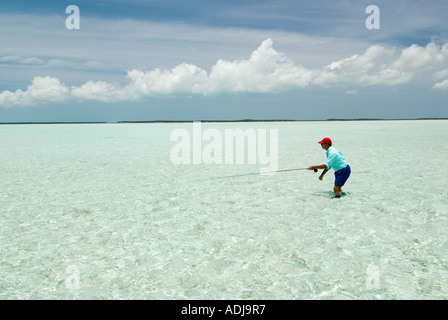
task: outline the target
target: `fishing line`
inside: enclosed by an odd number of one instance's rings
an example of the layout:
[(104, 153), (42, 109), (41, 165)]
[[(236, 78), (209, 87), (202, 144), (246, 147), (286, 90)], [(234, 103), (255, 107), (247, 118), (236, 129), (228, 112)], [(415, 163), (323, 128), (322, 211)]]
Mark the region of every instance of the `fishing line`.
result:
[[(266, 172), (261, 172), (244, 174), (227, 176), (217, 177), (213, 179), (219, 179), (230, 178), (246, 176), (257, 175), (262, 175), (267, 174), (284, 172), (293, 171), (303, 170), (307, 170), (307, 168), (296, 168), (292, 169), (286, 169), (274, 171)], [(314, 168), (314, 172), (316, 172), (319, 170), (315, 169)]]

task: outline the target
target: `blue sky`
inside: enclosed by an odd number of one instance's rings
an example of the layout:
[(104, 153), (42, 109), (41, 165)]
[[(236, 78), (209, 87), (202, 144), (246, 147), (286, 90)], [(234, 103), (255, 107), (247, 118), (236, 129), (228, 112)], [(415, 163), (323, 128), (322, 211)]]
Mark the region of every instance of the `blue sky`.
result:
[[(29, 1), (0, 1), (0, 122), (45, 121), (195, 120), (273, 119), (394, 118), (448, 117), (448, 23), (446, 19), (448, 3), (444, 1), (289, 1), (285, 0), (267, 1), (213, 1), (110, 0), (88, 1)], [(66, 21), (70, 15), (65, 12), (68, 5), (76, 5), (80, 11), (80, 29), (66, 29)], [(374, 3), (379, 9), (379, 29), (366, 29), (366, 8)]]

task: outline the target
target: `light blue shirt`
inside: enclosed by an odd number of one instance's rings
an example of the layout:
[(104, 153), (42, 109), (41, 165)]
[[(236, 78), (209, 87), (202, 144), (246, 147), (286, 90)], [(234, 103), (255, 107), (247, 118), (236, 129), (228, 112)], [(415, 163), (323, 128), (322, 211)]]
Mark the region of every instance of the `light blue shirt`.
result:
[(329, 171), (332, 167), (334, 171), (338, 171), (346, 167), (348, 164), (342, 154), (338, 150), (331, 146), (326, 151), (327, 160), (325, 164), (326, 166)]

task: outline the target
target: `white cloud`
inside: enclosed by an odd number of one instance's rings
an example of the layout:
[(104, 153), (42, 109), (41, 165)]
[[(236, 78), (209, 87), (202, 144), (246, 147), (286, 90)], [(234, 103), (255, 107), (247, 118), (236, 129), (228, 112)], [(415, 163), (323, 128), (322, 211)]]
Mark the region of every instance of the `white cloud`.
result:
[(261, 44), (258, 49), (253, 52), (249, 60), (243, 60), (231, 62), (220, 60), (213, 66), (210, 73), (209, 80), (204, 87), (204, 93), (247, 92), (261, 92), (263, 93), (284, 91), (292, 88), (303, 87), (307, 86), (310, 82), (314, 72), (300, 66), (295, 66), (294, 63), (283, 54), (278, 52), (272, 48), (273, 41), (269, 38)]
[(94, 81), (89, 81), (80, 87), (72, 87), (71, 92), (71, 98), (83, 101), (84, 100), (90, 100), (104, 102), (119, 101), (123, 100), (121, 96), (123, 90), (119, 87), (113, 84), (102, 81), (92, 82)]
[(42, 65), (46, 62), (44, 60), (36, 57), (30, 57), (24, 58), (20, 56), (2, 56), (4, 57), (0, 57), (0, 62), (2, 62), (10, 64), (16, 64), (21, 65), (19, 64), (28, 65)]
[(9, 91), (3, 91), (0, 95), (0, 106), (6, 107), (23, 106), (33, 106), (42, 103), (44, 104), (60, 102), (67, 100), (70, 93), (68, 88), (62, 84), (58, 79), (47, 76), (48, 77), (36, 77), (32, 80), (32, 84), (28, 87), (26, 91), (18, 90), (13, 93)]
[(392, 68), (399, 70), (405, 70), (408, 72), (416, 71), (417, 72), (428, 70), (434, 70), (448, 65), (448, 44), (446, 44), (441, 47), (435, 43), (431, 41), (426, 47), (422, 47), (414, 44), (407, 48), (403, 49), (400, 57), (392, 64)]
[(140, 71), (135, 69), (129, 72), (126, 77), (129, 81), (129, 83), (126, 87), (127, 90), (134, 95), (143, 96), (166, 95), (177, 94), (183, 94), (200, 93), (198, 89), (207, 79), (207, 75), (205, 71), (194, 65), (183, 63), (168, 71), (163, 71), (157, 69), (147, 72)]
[(435, 74), (435, 78), (438, 79), (444, 79), (448, 77), (448, 69), (444, 69), (446, 70), (437, 71)]
[(19, 56), (9, 56), (11, 55), (7, 56), (0, 57), (0, 62), (17, 62), (23, 59)]
[(361, 86), (376, 85), (394, 85), (404, 83), (410, 80), (411, 76), (409, 73), (401, 71), (391, 66), (391, 62), (396, 57), (396, 49), (383, 47), (384, 46), (374, 45), (367, 49), (363, 55), (355, 55), (345, 59), (338, 61), (332, 63), (321, 70), (313, 82), (319, 85), (357, 85)]
[(448, 79), (447, 79), (443, 81), (435, 84), (434, 85), (432, 88), (434, 89), (443, 90), (448, 90)]
[(358, 95), (358, 94), (357, 90), (348, 90), (344, 93), (347, 95)]
[(31, 58), (26, 58), (21, 61), (22, 64), (37, 65), (41, 65), (45, 63), (42, 59), (34, 57), (29, 57)]
[[(267, 39), (252, 53), (249, 59), (242, 59), (233, 61), (219, 60), (211, 68), (209, 73), (195, 65), (183, 62), (170, 70), (162, 70), (158, 68), (148, 71), (136, 69), (127, 72), (125, 84), (113, 83), (102, 81), (89, 81), (80, 86), (65, 87), (56, 77), (35, 77), (26, 91), (18, 90), (14, 92), (4, 91), (0, 94), (0, 106), (6, 107), (19, 106), (28, 106), (69, 100), (111, 102), (144, 100), (149, 97), (189, 95), (207, 95), (245, 93), (278, 93), (311, 85), (328, 87), (335, 86), (362, 86), (381, 85), (392, 86), (406, 83), (417, 77), (433, 79), (448, 70), (448, 44), (441, 46), (431, 42), (425, 47), (414, 45), (400, 50), (396, 48), (377, 45), (369, 47), (364, 53), (339, 60), (321, 68), (307, 68), (296, 64), (284, 54), (274, 49), (272, 39)], [(447, 80), (434, 84), (433, 89), (446, 89), (448, 85)], [(345, 92), (347, 94), (357, 94), (356, 88)]]

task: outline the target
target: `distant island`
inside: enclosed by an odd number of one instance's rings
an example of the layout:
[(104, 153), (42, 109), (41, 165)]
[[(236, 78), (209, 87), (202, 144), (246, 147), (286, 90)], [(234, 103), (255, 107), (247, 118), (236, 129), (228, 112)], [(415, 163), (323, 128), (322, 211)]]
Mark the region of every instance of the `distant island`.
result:
[(335, 121), (385, 121), (428, 120), (448, 120), (448, 118), (408, 118), (396, 119), (374, 118), (331, 118), (323, 120), (307, 120), (285, 119), (250, 119), (228, 120), (127, 120), (112, 122), (71, 122), (67, 121), (61, 122), (44, 122), (40, 121), (36, 122), (0, 122), (0, 125), (25, 124), (115, 124), (123, 124), (156, 123), (190, 123), (196, 121), (200, 121), (206, 123), (218, 123), (241, 122), (302, 122)]
[(398, 119), (393, 119), (371, 118), (362, 118), (346, 119), (331, 118), (323, 120), (306, 120), (284, 119), (251, 119), (229, 120), (158, 120), (138, 121), (134, 121), (130, 120), (126, 121), (119, 121), (115, 123), (190, 123), (194, 121), (200, 121), (206, 123), (211, 123), (242, 122), (296, 122), (329, 121), (390, 121), (413, 120), (448, 120), (448, 118), (420, 118)]
[(67, 122), (44, 122), (38, 121), (40, 122), (0, 122), (0, 125), (21, 124), (106, 124), (109, 122)]

